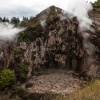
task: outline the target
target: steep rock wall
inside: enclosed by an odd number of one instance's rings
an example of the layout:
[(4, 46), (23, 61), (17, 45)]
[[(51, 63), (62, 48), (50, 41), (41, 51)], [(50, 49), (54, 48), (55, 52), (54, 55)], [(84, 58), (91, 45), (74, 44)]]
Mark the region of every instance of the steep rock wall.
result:
[[(50, 18), (48, 18), (44, 21), (46, 22), (45, 27), (41, 26), (41, 23), (36, 21), (39, 21), (40, 17), (41, 14), (36, 17), (35, 19), (33, 18), (36, 23), (31, 23), (27, 29), (19, 34), (17, 42), (14, 43), (10, 42), (4, 43), (9, 45), (5, 46), (3, 46), (0, 51), (0, 69), (6, 68), (10, 68), (14, 70), (16, 72), (14, 73), (22, 72), (24, 71), (22, 69), (24, 68), (26, 74), (27, 72), (26, 67), (24, 66), (28, 66), (28, 76), (30, 76), (35, 73), (34, 72), (44, 68), (68, 68), (72, 70), (74, 70), (82, 74), (87, 74), (91, 76), (100, 76), (100, 44), (99, 46), (100, 40), (100, 32), (98, 28), (98, 24), (96, 22), (93, 27), (95, 28), (96, 32), (93, 33), (87, 30), (87, 31), (90, 35), (90, 38), (89, 36), (88, 41), (83, 39), (82, 35), (82, 32), (79, 32), (78, 29), (79, 24), (76, 17), (64, 19), (62, 20), (61, 15), (62, 17), (61, 11), (58, 15), (50, 16)], [(93, 54), (91, 55), (89, 55), (89, 53), (93, 48)], [(89, 48), (85, 48), (84, 45), (88, 45)]]

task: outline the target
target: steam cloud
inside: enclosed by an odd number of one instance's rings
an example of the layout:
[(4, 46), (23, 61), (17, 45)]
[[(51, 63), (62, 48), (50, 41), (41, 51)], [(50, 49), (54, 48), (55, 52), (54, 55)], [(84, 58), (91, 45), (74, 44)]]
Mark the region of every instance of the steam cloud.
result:
[[(74, 15), (72, 16), (76, 16), (78, 20), (79, 24), (79, 31), (81, 34), (83, 38), (83, 45), (87, 52), (89, 56), (92, 56), (94, 54), (94, 50), (95, 46), (91, 43), (89, 39), (90, 35), (90, 34), (85, 31), (89, 30), (93, 32), (94, 31), (91, 27), (91, 26), (93, 22), (89, 17), (88, 12), (92, 10), (92, 4), (89, 2), (84, 1), (86, 0), (70, 0), (72, 5), (71, 7), (70, 2), (68, 7), (67, 5), (67, 8), (64, 9), (72, 14)], [(64, 11), (63, 13), (65, 13)]]
[[(67, 11), (72, 14), (74, 15), (72, 16), (76, 16), (79, 22), (79, 30), (83, 31), (86, 30), (91, 30), (91, 27), (90, 27), (92, 24), (92, 20), (89, 18), (88, 13), (91, 9), (92, 11), (92, 6), (90, 2), (88, 2), (85, 0), (70, 0), (70, 3), (68, 0), (64, 1), (67, 3), (64, 4), (63, 3), (64, 8), (62, 7), (65, 11)], [(66, 7), (64, 6), (66, 4)]]
[[(79, 30), (82, 31), (91, 30), (92, 20), (89, 18), (88, 13), (91, 9), (92, 11), (92, 6), (90, 2), (88, 2), (85, 0), (68, 0), (60, 1), (56, 0), (52, 0), (45, 3), (48, 3), (44, 5), (50, 6), (48, 5), (54, 5), (65, 10), (66, 11), (72, 14), (74, 15), (72, 16), (77, 16), (77, 18), (79, 22)], [(23, 31), (23, 29), (18, 28), (14, 28), (13, 25), (6, 23), (0, 23), (0, 39), (7, 40), (13, 40), (20, 31)], [(46, 12), (48, 12), (45, 18), (44, 16), (42, 19), (39, 19), (42, 26), (43, 27), (45, 27), (45, 23), (46, 25), (45, 21), (47, 16), (48, 16), (49, 10)]]
[[(92, 6), (90, 1), (88, 0), (64, 0), (62, 1), (58, 0), (60, 1), (56, 0), (51, 0), (47, 2), (45, 2), (45, 5), (43, 4), (41, 4), (42, 6), (44, 5), (44, 6), (43, 9), (49, 7), (47, 6), (55, 5), (55, 6), (60, 8), (64, 10), (68, 13), (69, 12), (71, 14), (73, 14), (73, 16), (76, 16), (79, 22), (79, 30), (83, 31), (86, 30), (91, 30), (91, 27), (90, 27), (92, 24), (92, 20), (89, 18), (88, 13), (91, 9), (92, 11)], [(48, 16), (48, 15), (49, 14), (45, 15)], [(42, 19), (45, 20), (45, 19), (46, 18)], [(42, 23), (42, 20), (41, 21)]]
[(24, 30), (25, 29), (15, 28), (14, 27), (12, 24), (6, 23), (0, 23), (0, 40), (7, 41), (13, 41), (15, 37), (16, 37), (18, 33)]

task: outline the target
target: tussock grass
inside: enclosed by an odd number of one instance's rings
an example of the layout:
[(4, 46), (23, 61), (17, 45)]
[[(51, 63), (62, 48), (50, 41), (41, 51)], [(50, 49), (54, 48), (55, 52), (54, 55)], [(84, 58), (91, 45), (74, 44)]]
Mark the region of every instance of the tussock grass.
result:
[(40, 99), (37, 100), (100, 100), (100, 80), (96, 80), (90, 83), (86, 84), (85, 84), (84, 88), (74, 93), (66, 95), (54, 94), (50, 93), (52, 94), (48, 93), (50, 94), (47, 94)]
[[(22, 90), (18, 91), (18, 96), (23, 100), (100, 100), (100, 80), (96, 80), (90, 83), (86, 84), (85, 84), (84, 88), (74, 93), (66, 95), (57, 94), (49, 93), (39, 93), (41, 94), (37, 93), (31, 93), (23, 92)], [(18, 99), (13, 99), (16, 100), (20, 100)]]
[(96, 80), (87, 85), (81, 90), (75, 93), (71, 94), (67, 96), (66, 95), (66, 100), (100, 100), (100, 80)]

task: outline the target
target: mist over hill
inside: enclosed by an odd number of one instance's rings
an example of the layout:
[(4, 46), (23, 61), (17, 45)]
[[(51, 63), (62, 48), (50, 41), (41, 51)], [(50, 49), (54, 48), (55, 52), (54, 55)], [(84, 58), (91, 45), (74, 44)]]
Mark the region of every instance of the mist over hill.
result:
[[(19, 20), (15, 18), (15, 20), (13, 21), (14, 26), (10, 25), (13, 24), (10, 22), (7, 23), (2, 26), (2, 23), (0, 26), (4, 30), (0, 32), (0, 69), (1, 74), (0, 79), (0, 91), (5, 90), (5, 88), (8, 88), (8, 90), (10, 86), (15, 95), (17, 90), (15, 89), (21, 89), (14, 87), (13, 88), (14, 84), (21, 87), (21, 85), (27, 90), (27, 95), (21, 95), (19, 92), (21, 98), (21, 96), (22, 96), (22, 100), (29, 97), (31, 98), (31, 96), (28, 92), (34, 93), (38, 93), (37, 90), (41, 93), (45, 93), (49, 88), (51, 94), (52, 90), (53, 91), (57, 93), (61, 93), (63, 91), (66, 82), (68, 81), (68, 84), (72, 83), (74, 84), (68, 85), (68, 88), (73, 87), (69, 89), (70, 93), (74, 92), (74, 88), (77, 90), (77, 88), (80, 84), (79, 79), (81, 77), (90, 79), (95, 78), (100, 78), (100, 8), (98, 7), (93, 8), (93, 10), (89, 11), (87, 10), (82, 18), (78, 16), (82, 14), (78, 15), (66, 11), (58, 7), (52, 6), (51, 6), (46, 9), (45, 9), (34, 17), (32, 17), (28, 19), (24, 17), (24, 21), (23, 19), (22, 23), (17, 21)], [(59, 86), (55, 88), (55, 80), (58, 81), (59, 78), (59, 83), (61, 82), (64, 83), (60, 88), (61, 83), (57, 85)], [(33, 87), (28, 89), (26, 88), (28, 82), (34, 82), (34, 87), (32, 84), (28, 84), (30, 86), (32, 85)], [(7, 81), (2, 78), (3, 76), (5, 79), (5, 75), (10, 75), (11, 73), (11, 77), (8, 77)], [(48, 85), (46, 89), (42, 88), (42, 86), (45, 87), (45, 82), (47, 82), (47, 86)], [(34, 100), (37, 98), (39, 98), (37, 100), (41, 100), (40, 99), (37, 95), (36, 98), (34, 97), (35, 99), (29, 99), (30, 100)], [(1, 33), (5, 33), (5, 31), (10, 34), (4, 34), (2, 35)], [(64, 93), (69, 93), (67, 89)], [(12, 31), (15, 35), (11, 36)], [(67, 81), (64, 80), (66, 77)], [(49, 79), (49, 81), (47, 77), (51, 78)], [(74, 78), (75, 80), (75, 84), (74, 83)], [(77, 85), (74, 87), (72, 86)], [(24, 92), (21, 93), (24, 94)], [(33, 80), (36, 79), (35, 81)], [(44, 80), (47, 79), (46, 81)], [(10, 82), (11, 84), (8, 83)], [(23, 83), (24, 85), (21, 84)], [(51, 84), (54, 83), (53, 85)]]

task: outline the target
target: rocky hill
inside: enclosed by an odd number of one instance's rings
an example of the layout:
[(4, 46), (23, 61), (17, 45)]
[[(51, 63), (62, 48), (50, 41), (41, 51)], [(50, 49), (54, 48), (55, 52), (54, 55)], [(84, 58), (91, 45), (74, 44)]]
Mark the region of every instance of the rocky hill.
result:
[[(79, 79), (83, 77), (89, 78), (93, 78), (95, 77), (100, 78), (100, 7), (96, 7), (90, 12), (89, 13), (90, 18), (93, 20), (93, 24), (90, 27), (96, 31), (89, 30), (81, 31), (79, 31), (79, 23), (76, 17), (69, 13), (66, 13), (61, 9), (57, 7), (53, 6), (51, 6), (29, 20), (26, 26), (26, 29), (17, 36), (14, 40), (15, 41), (6, 41), (0, 40), (0, 92), (3, 88), (3, 90), (7, 90), (7, 88), (11, 88), (9, 89), (8, 90), (8, 95), (6, 95), (1, 92), (0, 93), (0, 99), (5, 100), (42, 100), (41, 98), (43, 98), (43, 100), (56, 100), (57, 99), (51, 99), (55, 97), (57, 95), (52, 93), (63, 94), (68, 94), (80, 89), (80, 85), (82, 81)], [(89, 90), (94, 90), (96, 85), (98, 91), (95, 96), (99, 94), (100, 88), (99, 90), (100, 85), (95, 84), (93, 86), (94, 88)], [(17, 94), (21, 97), (13, 97), (14, 99), (9, 98), (8, 96), (11, 93), (10, 97)], [(23, 87), (26, 91), (25, 91), (21, 88)], [(93, 93), (93, 99), (94, 97), (94, 91)], [(63, 100), (67, 100), (65, 99), (60, 99)], [(98, 81), (96, 82), (99, 84)], [(99, 98), (98, 95), (97, 98)], [(23, 83), (25, 84), (20, 84)]]
[[(0, 51), (0, 70), (6, 68), (8, 68), (13, 69), (18, 80), (19, 81), (23, 82), (25, 81), (27, 76), (29, 77), (30, 76), (36, 74), (39, 70), (47, 68), (64, 68), (73, 70), (81, 74), (82, 75), (87, 75), (95, 77), (99, 77), (100, 75), (100, 30), (99, 28), (100, 24), (99, 22), (100, 12), (98, 9), (94, 9), (93, 13), (90, 13), (90, 17), (94, 20), (98, 20), (93, 22), (95, 23), (90, 27), (92, 27), (96, 30), (94, 33), (90, 31), (86, 30), (90, 35), (89, 39), (84, 41), (83, 37), (81, 35), (82, 33), (78, 31), (78, 28), (79, 24), (76, 17), (69, 18), (68, 16), (71, 14), (63, 14), (61, 9), (54, 6), (51, 6), (33, 18), (28, 22), (26, 30), (20, 33), (17, 40), (17, 37), (14, 42), (10, 42), (8, 41), (1, 46)], [(87, 52), (93, 52), (93, 54), (92, 55)], [(87, 48), (84, 47), (84, 45), (87, 45)]]

